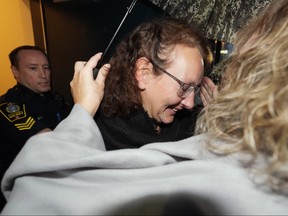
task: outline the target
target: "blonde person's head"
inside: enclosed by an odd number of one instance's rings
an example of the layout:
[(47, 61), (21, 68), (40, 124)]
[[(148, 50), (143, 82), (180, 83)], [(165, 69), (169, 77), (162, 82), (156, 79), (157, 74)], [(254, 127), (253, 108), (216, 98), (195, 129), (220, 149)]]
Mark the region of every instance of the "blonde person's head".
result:
[[(231, 145), (226, 145), (225, 148), (220, 148), (211, 141), (208, 146), (214, 151), (221, 154), (226, 154), (240, 151), (244, 151), (250, 153), (255, 156), (264, 155), (267, 165), (259, 171), (270, 175), (266, 181), (273, 189), (280, 192), (287, 193), (288, 189), (288, 59), (288, 0), (273, 0), (261, 15), (240, 31), (237, 35), (235, 43), (235, 50), (229, 62), (223, 70), (223, 75), (219, 89), (219, 94), (203, 111), (202, 115), (199, 119), (197, 125), (197, 133), (207, 132), (213, 137), (227, 141)], [(256, 168), (256, 163), (251, 162), (251, 168)]]

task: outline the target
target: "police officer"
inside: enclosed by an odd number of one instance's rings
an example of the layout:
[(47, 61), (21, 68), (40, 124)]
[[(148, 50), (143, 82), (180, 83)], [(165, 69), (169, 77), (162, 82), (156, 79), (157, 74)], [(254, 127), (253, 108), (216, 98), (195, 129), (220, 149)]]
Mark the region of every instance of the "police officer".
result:
[[(0, 137), (1, 141), (0, 156), (0, 178), (2, 178), (5, 172), (25, 143), (29, 137), (38, 133), (53, 130), (61, 120), (63, 120), (70, 113), (70, 107), (65, 102), (62, 96), (51, 91), (50, 78), (50, 70), (48, 58), (45, 52), (38, 47), (25, 45), (16, 48), (8, 55), (11, 63), (11, 69), (17, 84), (0, 97)], [(0, 210), (2, 208), (5, 202), (5, 201), (2, 195)]]

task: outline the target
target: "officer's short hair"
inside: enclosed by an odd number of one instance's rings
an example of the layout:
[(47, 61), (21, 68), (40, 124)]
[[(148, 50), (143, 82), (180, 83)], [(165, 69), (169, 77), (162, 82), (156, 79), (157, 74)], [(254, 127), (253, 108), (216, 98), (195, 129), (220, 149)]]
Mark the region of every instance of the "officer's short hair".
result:
[(48, 60), (48, 57), (45, 51), (39, 47), (35, 46), (27, 45), (22, 45), (24, 46), (20, 46), (12, 50), (9, 55), (9, 59), (11, 64), (11, 66), (15, 66), (17, 69), (19, 65), (19, 60), (18, 55), (19, 51), (24, 50), (36, 50), (42, 52), (47, 58)]

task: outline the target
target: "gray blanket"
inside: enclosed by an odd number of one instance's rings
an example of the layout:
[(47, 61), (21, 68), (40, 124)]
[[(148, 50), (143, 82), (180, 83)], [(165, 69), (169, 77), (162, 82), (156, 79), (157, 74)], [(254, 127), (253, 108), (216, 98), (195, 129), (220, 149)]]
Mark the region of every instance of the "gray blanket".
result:
[(112, 151), (105, 151), (103, 140), (95, 122), (81, 106), (75, 105), (71, 113), (54, 131), (31, 137), (4, 176), (1, 187), (7, 202), (1, 214), (6, 215), (115, 215), (181, 215), (185, 214), (194, 215), (203, 214), (249, 215), (253, 214), (268, 215), (288, 214), (288, 201), (286, 197), (267, 192), (258, 187), (249, 179), (247, 170), (241, 167), (238, 158), (243, 155), (236, 154), (224, 157), (220, 157), (205, 150), (204, 144), (207, 140), (205, 134), (177, 142), (149, 144), (139, 149), (127, 149)]

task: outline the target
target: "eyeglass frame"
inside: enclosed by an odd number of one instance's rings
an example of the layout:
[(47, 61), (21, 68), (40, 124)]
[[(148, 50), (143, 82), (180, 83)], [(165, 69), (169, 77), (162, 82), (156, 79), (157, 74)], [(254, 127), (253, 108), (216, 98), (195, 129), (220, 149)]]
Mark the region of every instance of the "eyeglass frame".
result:
[[(197, 86), (196, 86), (193, 84), (188, 84), (184, 82), (183, 82), (176, 77), (174, 76), (170, 73), (159, 66), (150, 60), (150, 61), (152, 64), (153, 65), (159, 69), (165, 74), (169, 76), (169, 77), (173, 79), (180, 85), (180, 89), (177, 91), (177, 95), (181, 98), (186, 99), (193, 91), (195, 96), (198, 92), (199, 92), (201, 83)], [(187, 90), (190, 89), (189, 91)], [(181, 92), (182, 90), (182, 94)]]

